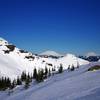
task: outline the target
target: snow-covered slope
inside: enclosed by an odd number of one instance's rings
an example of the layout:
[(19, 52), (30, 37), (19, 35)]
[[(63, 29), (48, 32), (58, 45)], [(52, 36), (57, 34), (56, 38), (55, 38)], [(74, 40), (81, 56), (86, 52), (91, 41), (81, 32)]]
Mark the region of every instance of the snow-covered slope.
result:
[[(6, 76), (11, 78), (12, 79), (16, 78), (16, 77), (21, 75), (22, 71), (24, 71), (32, 73), (35, 66), (38, 70), (38, 68), (45, 68), (45, 66), (46, 66), (51, 69), (55, 67), (57, 71), (58, 67), (59, 69), (60, 64), (62, 64), (65, 70), (66, 69), (67, 69), (69, 65), (72, 66), (72, 65), (77, 66), (77, 64), (81, 65), (88, 64), (89, 62), (85, 60), (80, 59), (71, 54), (67, 54), (66, 56), (58, 58), (59, 59), (56, 59), (48, 57), (44, 57), (33, 55), (32, 53), (21, 50), (14, 46), (15, 45), (10, 44), (5, 40), (1, 38), (0, 39), (0, 75), (2, 76)], [(59, 55), (54, 52), (51, 52), (56, 54), (57, 57)]]
[(41, 83), (36, 85), (31, 85), (29, 89), (27, 90), (23, 90), (20, 88), (16, 89), (9, 97), (6, 93), (1, 93), (0, 96), (0, 100), (100, 100), (100, 70), (92, 72), (88, 72), (87, 69), (94, 65), (100, 65), (100, 64), (98, 61), (97, 63), (93, 63), (86, 65), (84, 65), (72, 72), (67, 72), (65, 71), (64, 73), (56, 75), (52, 77), (51, 77), (44, 82)]
[(59, 59), (58, 62), (63, 64), (63, 66), (70, 66), (70, 68), (73, 64), (76, 68), (78, 66), (76, 65), (81, 65), (88, 64), (88, 61), (81, 59), (72, 54), (66, 54), (64, 57)]

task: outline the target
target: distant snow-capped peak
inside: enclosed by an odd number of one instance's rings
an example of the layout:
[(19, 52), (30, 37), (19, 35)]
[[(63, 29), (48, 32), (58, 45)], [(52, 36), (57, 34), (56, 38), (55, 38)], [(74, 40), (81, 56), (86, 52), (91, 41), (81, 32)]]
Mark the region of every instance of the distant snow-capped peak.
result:
[(63, 56), (63, 55), (58, 53), (54, 51), (49, 50), (47, 51), (46, 51), (42, 53), (38, 54), (40, 55), (44, 55), (51, 56)]
[(88, 52), (86, 55), (86, 57), (93, 56), (98, 56), (98, 54), (94, 52)]
[(66, 53), (68, 54), (64, 55), (71, 58), (76, 57), (74, 54)]

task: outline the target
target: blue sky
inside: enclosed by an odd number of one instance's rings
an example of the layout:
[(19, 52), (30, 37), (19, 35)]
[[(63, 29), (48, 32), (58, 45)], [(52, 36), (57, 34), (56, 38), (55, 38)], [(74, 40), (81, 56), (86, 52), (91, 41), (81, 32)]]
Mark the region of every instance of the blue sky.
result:
[(84, 53), (92, 51), (100, 54), (100, 1), (98, 0), (0, 0), (0, 36), (6, 39), (17, 46), (17, 47), (31, 51), (37, 53), (47, 50), (54, 50), (58, 52), (64, 52), (64, 53), (68, 52), (78, 54), (84, 54)]

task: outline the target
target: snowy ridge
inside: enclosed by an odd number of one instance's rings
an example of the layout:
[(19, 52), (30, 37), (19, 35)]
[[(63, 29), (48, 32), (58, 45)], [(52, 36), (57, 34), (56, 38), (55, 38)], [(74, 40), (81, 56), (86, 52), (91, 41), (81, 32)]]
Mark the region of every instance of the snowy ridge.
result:
[[(6, 76), (11, 78), (12, 79), (16, 78), (16, 77), (21, 75), (22, 71), (25, 71), (30, 73), (30, 75), (33, 71), (34, 67), (39, 68), (45, 68), (45, 66), (46, 66), (51, 69), (55, 67), (57, 71), (61, 63), (63, 65), (64, 69), (67, 69), (70, 64), (70, 66), (74, 65), (76, 68), (77, 64), (82, 65), (88, 64), (89, 62), (85, 60), (77, 58), (77, 57), (71, 54), (68, 54), (65, 56), (57, 59), (48, 57), (44, 57), (33, 55), (32, 53), (24, 51), (25, 50), (21, 50), (15, 47), (14, 45), (10, 44), (5, 40), (1, 38), (0, 39), (1, 42), (0, 47), (0, 75), (2, 76)], [(52, 53), (54, 53), (53, 51)]]
[(0, 45), (5, 45), (9, 43), (4, 39), (0, 37)]

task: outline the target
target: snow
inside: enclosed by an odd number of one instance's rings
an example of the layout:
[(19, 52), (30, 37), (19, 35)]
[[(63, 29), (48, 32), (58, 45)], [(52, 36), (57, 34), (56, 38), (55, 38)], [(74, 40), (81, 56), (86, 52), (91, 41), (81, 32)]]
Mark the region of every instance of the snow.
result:
[(74, 55), (72, 54), (66, 54), (66, 56), (64, 56), (64, 57), (59, 59), (58, 62), (62, 64), (64, 65), (62, 66), (69, 66), (70, 64), (70, 68), (73, 64), (76, 68), (77, 66), (77, 64), (82, 65), (88, 64), (89, 62), (85, 60), (78, 58)]
[(21, 91), (19, 87), (19, 92), (17, 89), (9, 96), (8, 97), (7, 93), (1, 93), (0, 96), (0, 100), (31, 100), (35, 99), (33, 100), (100, 100), (100, 71), (88, 72), (87, 69), (94, 65), (100, 65), (100, 63), (98, 62), (96, 63), (91, 63), (87, 65), (84, 65), (72, 72), (67, 72), (65, 71), (64, 73), (53, 76), (46, 80), (46, 81), (39, 84), (33, 85), (31, 85), (29, 89)]
[(51, 50), (47, 51), (46, 51), (40, 54), (41, 55), (54, 56), (58, 56), (56, 57), (62, 56), (64, 56), (54, 51), (49, 51)]
[(94, 52), (88, 52), (86, 55), (86, 57), (92, 56), (96, 56), (99, 55)]
[[(6, 45), (10, 45), (9, 44), (6, 40), (2, 39), (1, 38), (2, 42), (0, 46), (0, 74), (1, 76), (5, 76), (9, 77), (13, 80), (15, 78), (17, 78), (17, 76), (20, 76), (22, 72), (22, 71), (26, 71), (27, 73), (29, 72), (30, 74), (33, 73), (33, 69), (36, 67), (37, 69), (41, 68), (45, 68), (45, 66), (46, 66), (51, 69), (55, 67), (57, 71), (61, 63), (63, 65), (64, 69), (67, 69), (70, 64), (70, 68), (73, 64), (76, 68), (77, 67), (77, 63), (79, 63), (79, 65), (84, 65), (89, 63), (88, 61), (77, 58), (75, 55), (69, 54), (68, 54), (63, 57), (58, 58), (60, 59), (56, 59), (48, 57), (48, 58), (32, 55), (32, 53), (22, 53), (19, 51), (21, 50), (15, 47), (15, 50), (10, 52), (9, 54), (5, 54), (4, 51), (5, 50), (9, 50)], [(57, 56), (59, 55), (60, 57), (60, 55), (53, 51), (47, 51), (49, 52), (45, 52), (45, 54), (51, 54)], [(33, 56), (34, 58), (35, 59), (29, 58), (31, 59), (24, 58), (27, 56)]]
[(0, 37), (0, 45), (4, 45), (9, 43), (4, 39)]
[[(56, 69), (57, 70), (61, 63), (63, 65), (64, 69), (67, 69), (70, 65), (70, 68), (73, 64), (76, 67), (78, 66), (76, 65), (80, 65), (79, 70), (77, 67), (75, 70), (75, 71), (70, 72), (66, 70), (61, 74), (57, 74), (53, 76), (52, 76), (43, 82), (38, 84), (37, 84), (33, 81), (30, 86), (29, 89), (25, 90), (24, 87), (24, 85), (18, 86), (17, 86), (9, 96), (8, 93), (9, 95), (9, 90), (3, 91), (1, 92), (0, 90), (0, 100), (42, 100), (100, 100), (100, 73), (99, 69), (98, 71), (88, 72), (87, 69), (94, 65), (100, 65), (100, 62), (90, 63), (87, 61), (79, 58), (72, 54), (67, 54), (63, 57), (56, 59), (48, 57), (48, 58), (43, 57), (34, 55), (31, 55), (33, 54), (28, 52), (26, 53), (21, 53), (20, 50), (21, 49), (15, 48), (15, 50), (10, 52), (9, 54), (5, 54), (4, 51), (5, 50), (10, 50), (5, 46), (9, 44), (7, 41), (1, 38), (0, 39), (0, 77), (2, 76), (6, 76), (11, 78), (12, 79), (16, 78), (17, 76), (21, 75), (22, 71), (24, 71), (32, 73), (35, 66), (38, 70), (38, 68), (45, 68), (46, 65), (48, 68), (52, 68), (55, 67)], [(31, 59), (24, 58), (27, 56), (33, 56), (34, 58), (35, 59), (29, 58)], [(56, 54), (56, 57), (58, 54), (51, 52), (52, 56)]]

